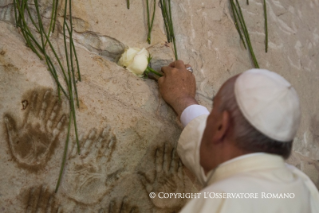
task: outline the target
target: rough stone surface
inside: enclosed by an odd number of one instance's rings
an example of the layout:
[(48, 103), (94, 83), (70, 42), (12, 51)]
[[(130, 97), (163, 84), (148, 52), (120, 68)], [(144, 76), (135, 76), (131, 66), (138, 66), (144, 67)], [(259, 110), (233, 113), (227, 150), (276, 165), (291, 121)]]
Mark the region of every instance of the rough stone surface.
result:
[[(82, 74), (82, 81), (77, 83), (81, 107), (77, 111), (81, 149), (81, 155), (75, 154), (75, 143), (73, 135), (69, 148), (67, 163), (59, 193), (53, 193), (60, 167), (65, 142), (68, 116), (68, 103), (64, 100), (58, 101), (55, 84), (44, 63), (27, 47), (19, 30), (14, 27), (14, 14), (11, 0), (0, 1), (0, 172), (0, 212), (7, 212), (131, 212), (177, 212), (188, 200), (165, 200), (148, 198), (149, 192), (198, 192), (198, 185), (192, 176), (180, 163), (174, 148), (182, 129), (172, 109), (165, 104), (159, 95), (155, 81), (138, 78), (115, 63), (126, 47), (147, 47), (153, 56), (152, 66), (158, 70), (175, 58), (171, 48), (165, 41), (165, 33), (159, 6), (157, 7), (151, 45), (146, 42), (147, 34), (145, 0), (131, 1), (131, 10), (126, 10), (126, 1), (111, 0), (107, 1), (77, 0), (73, 6), (74, 37)], [(294, 151), (288, 162), (303, 170), (319, 188), (319, 96), (319, 31), (318, 27), (319, 13), (319, 0), (268, 1), (269, 49), (267, 54), (264, 49), (264, 25), (262, 1), (250, 0), (250, 6), (240, 1), (257, 58), (261, 67), (278, 72), (293, 84), (299, 95), (302, 107), (302, 122), (294, 144)], [(234, 75), (253, 67), (249, 54), (241, 44), (230, 13), (229, 1), (225, 0), (175, 0), (171, 3), (179, 58), (193, 66), (197, 84), (197, 100), (211, 110), (212, 99), (224, 81)], [(59, 6), (58, 17), (58, 30), (52, 36), (53, 43), (57, 46), (59, 56), (63, 57), (61, 28), (63, 8)], [(51, 2), (41, 0), (41, 13), (47, 27), (51, 13)]]

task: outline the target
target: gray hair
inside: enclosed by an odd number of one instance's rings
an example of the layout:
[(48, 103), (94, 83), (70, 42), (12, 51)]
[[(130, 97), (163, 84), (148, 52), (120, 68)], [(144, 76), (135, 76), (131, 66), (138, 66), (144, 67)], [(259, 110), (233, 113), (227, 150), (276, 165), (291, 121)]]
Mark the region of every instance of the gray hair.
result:
[(221, 112), (226, 111), (230, 112), (231, 124), (232, 128), (235, 139), (235, 143), (237, 147), (243, 150), (250, 152), (264, 152), (272, 154), (276, 154), (281, 156), (286, 159), (290, 155), (292, 147), (292, 141), (288, 142), (282, 142), (274, 140), (264, 135), (251, 125), (243, 115), (238, 106), (234, 92), (234, 88), (235, 82), (238, 76), (234, 76), (226, 82), (224, 86), (219, 91), (221, 99), (221, 103), (219, 109)]

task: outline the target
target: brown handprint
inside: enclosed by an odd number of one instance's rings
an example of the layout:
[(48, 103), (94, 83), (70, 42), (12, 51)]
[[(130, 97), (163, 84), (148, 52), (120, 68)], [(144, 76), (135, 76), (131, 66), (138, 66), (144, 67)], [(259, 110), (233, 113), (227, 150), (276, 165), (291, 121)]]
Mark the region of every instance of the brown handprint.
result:
[(22, 167), (32, 171), (36, 171), (46, 165), (46, 164), (54, 150), (59, 139), (59, 136), (63, 130), (67, 120), (65, 115), (62, 111), (61, 103), (57, 96), (53, 95), (51, 89), (41, 89), (30, 92), (31, 94), (23, 99), (22, 104), (22, 109), (25, 110), (25, 115), (22, 124), (18, 127), (14, 118), (11, 114), (5, 114), (4, 119), (6, 130), (8, 143), (13, 159)]
[(86, 204), (92, 204), (98, 202), (114, 185), (121, 177), (123, 169), (118, 169), (115, 171), (109, 171), (107, 164), (111, 158), (117, 142), (117, 139), (110, 127), (106, 127), (98, 133), (96, 129), (92, 129), (85, 139), (80, 139), (81, 154), (77, 155), (77, 148), (75, 142), (69, 155), (69, 162), (66, 175), (66, 179), (62, 186), (67, 190), (67, 195), (78, 202)]
[(126, 197), (124, 197), (119, 205), (117, 205), (117, 203), (115, 199), (111, 201), (108, 208), (104, 208), (100, 209), (98, 213), (139, 213), (139, 210), (137, 206), (131, 205)]
[(63, 213), (62, 207), (61, 206), (57, 201), (55, 197), (55, 193), (54, 192), (49, 190), (46, 186), (41, 185), (39, 186), (30, 188), (27, 192), (24, 199), (26, 201), (25, 206), (25, 212), (28, 213)]
[(185, 188), (184, 184), (183, 167), (181, 162), (174, 148), (170, 148), (169, 144), (167, 143), (161, 148), (157, 148), (154, 153), (155, 169), (155, 176), (154, 180), (150, 180), (145, 173), (139, 171), (140, 179), (148, 194), (154, 192), (156, 196), (153, 198), (151, 200), (154, 205), (159, 208), (179, 208), (181, 204), (181, 198), (176, 198), (162, 199), (158, 196), (160, 192), (167, 193), (183, 193)]

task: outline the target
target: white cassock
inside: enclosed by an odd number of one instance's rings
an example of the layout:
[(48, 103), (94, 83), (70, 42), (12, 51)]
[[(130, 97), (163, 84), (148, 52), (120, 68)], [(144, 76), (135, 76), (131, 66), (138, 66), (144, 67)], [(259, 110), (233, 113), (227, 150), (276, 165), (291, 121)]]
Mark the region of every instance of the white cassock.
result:
[(192, 105), (185, 109), (181, 117), (182, 123), (186, 126), (181, 135), (177, 147), (178, 153), (185, 166), (193, 172), (205, 187), (201, 192), (201, 196), (190, 201), (181, 211), (183, 213), (266, 213), (319, 213), (319, 194), (317, 189), (308, 176), (295, 167), (285, 163), (283, 158), (277, 155), (262, 153), (247, 154), (230, 160), (221, 164), (214, 170), (205, 175), (200, 164), (199, 151), (201, 139), (205, 128), (209, 111), (201, 105)]

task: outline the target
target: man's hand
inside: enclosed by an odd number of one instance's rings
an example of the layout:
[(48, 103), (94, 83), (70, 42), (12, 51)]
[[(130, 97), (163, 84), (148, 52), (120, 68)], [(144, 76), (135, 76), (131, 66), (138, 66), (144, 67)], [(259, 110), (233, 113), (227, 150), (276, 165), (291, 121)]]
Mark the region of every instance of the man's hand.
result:
[(162, 72), (164, 73), (163, 77), (159, 78), (158, 82), (159, 84), (159, 89), (160, 93), (165, 101), (173, 108), (180, 118), (180, 116), (184, 109), (189, 106), (194, 104), (198, 104), (195, 99), (196, 87), (195, 77), (190, 71), (186, 70), (186, 67), (183, 61), (179, 60), (174, 62), (173, 62), (168, 66), (162, 67)]

